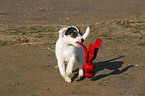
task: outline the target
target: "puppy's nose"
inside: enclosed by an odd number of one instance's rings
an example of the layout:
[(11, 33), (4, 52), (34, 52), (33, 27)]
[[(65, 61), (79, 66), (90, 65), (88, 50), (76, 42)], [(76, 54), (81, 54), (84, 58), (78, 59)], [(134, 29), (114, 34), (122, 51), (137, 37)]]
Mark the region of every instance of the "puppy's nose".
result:
[(84, 41), (84, 39), (81, 39), (82, 44)]

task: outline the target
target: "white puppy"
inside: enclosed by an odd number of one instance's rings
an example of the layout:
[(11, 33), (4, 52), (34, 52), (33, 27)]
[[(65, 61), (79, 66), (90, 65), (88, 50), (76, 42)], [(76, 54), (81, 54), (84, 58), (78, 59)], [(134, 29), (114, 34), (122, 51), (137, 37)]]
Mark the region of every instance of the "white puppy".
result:
[[(76, 43), (77, 41), (83, 43), (87, 36), (89, 35), (90, 29), (89, 27), (87, 28), (85, 33), (84, 34), (83, 36), (80, 31), (77, 27), (73, 26), (68, 26), (70, 27), (66, 27), (59, 30), (59, 38), (56, 43), (55, 49), (56, 57), (58, 61), (58, 65), (60, 73), (65, 80), (67, 82), (71, 82), (71, 78), (69, 77), (72, 72), (74, 64), (75, 64), (76, 60), (77, 59), (79, 63), (79, 73), (78, 77), (82, 77), (83, 75), (83, 71), (82, 67), (84, 63), (84, 51), (82, 46), (81, 46), (77, 43)], [(65, 68), (65, 64), (67, 64), (67, 68)]]

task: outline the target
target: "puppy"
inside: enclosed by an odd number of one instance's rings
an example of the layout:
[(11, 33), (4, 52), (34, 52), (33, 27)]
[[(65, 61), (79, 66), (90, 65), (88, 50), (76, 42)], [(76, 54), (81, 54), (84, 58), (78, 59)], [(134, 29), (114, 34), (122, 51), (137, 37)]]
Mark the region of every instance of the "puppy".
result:
[[(87, 27), (86, 31), (83, 36), (82, 34), (78, 28), (74, 26), (68, 26), (70, 27), (66, 27), (59, 30), (59, 38), (56, 43), (55, 50), (56, 57), (58, 62), (58, 65), (60, 73), (65, 80), (67, 82), (71, 82), (71, 78), (69, 77), (72, 72), (74, 64), (76, 63), (76, 60), (78, 60), (79, 64), (79, 73), (78, 77), (82, 77), (83, 75), (83, 71), (82, 67), (84, 63), (84, 51), (82, 46), (81, 46), (77, 43), (76, 43), (77, 41), (83, 43), (84, 41), (87, 37), (89, 35), (90, 29), (91, 28)], [(65, 69), (65, 65), (66, 63), (67, 67)]]

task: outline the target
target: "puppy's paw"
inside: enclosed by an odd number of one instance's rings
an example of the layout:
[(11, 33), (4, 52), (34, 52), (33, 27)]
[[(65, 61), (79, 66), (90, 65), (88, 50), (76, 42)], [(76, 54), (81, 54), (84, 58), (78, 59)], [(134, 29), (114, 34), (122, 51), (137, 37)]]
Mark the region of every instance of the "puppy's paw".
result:
[(82, 75), (77, 77), (77, 81), (81, 81), (82, 80), (86, 78), (84, 77), (86, 76)]
[(67, 77), (66, 79), (65, 77), (65, 80), (67, 83), (71, 83), (71, 78)]
[(80, 68), (78, 77), (83, 77), (84, 74), (82, 73), (84, 73), (82, 68), (81, 70)]
[(78, 78), (79, 79), (83, 77), (83, 75), (78, 75), (77, 79)]

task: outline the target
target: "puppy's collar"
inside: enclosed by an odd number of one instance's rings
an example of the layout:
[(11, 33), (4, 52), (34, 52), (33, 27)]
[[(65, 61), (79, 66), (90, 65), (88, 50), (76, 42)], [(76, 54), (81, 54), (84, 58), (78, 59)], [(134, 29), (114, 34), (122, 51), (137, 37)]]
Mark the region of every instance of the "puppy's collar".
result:
[(71, 27), (74, 27), (79, 33), (79, 29), (77, 27), (73, 26), (68, 26), (67, 29)]

